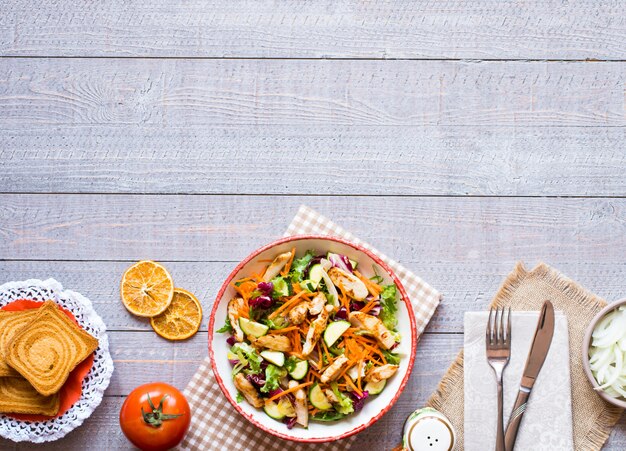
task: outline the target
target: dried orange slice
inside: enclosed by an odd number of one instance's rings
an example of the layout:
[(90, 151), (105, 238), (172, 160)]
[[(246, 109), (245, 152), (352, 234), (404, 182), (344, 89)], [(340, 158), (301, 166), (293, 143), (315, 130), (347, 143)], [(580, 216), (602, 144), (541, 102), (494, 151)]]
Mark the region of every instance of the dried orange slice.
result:
[(173, 279), (167, 270), (161, 265), (153, 261), (140, 261), (127, 269), (122, 278), (120, 289), (122, 301), (127, 309), (132, 313), (138, 316), (145, 317), (151, 317), (159, 315), (168, 308), (172, 300), (174, 291)]
[(194, 335), (198, 330), (201, 324), (202, 318), (202, 308), (200, 303), (196, 297), (191, 293), (181, 288), (175, 288), (173, 299), (169, 307), (161, 314), (155, 317), (152, 317), (150, 321), (153, 328), (158, 335), (170, 340), (184, 340)]

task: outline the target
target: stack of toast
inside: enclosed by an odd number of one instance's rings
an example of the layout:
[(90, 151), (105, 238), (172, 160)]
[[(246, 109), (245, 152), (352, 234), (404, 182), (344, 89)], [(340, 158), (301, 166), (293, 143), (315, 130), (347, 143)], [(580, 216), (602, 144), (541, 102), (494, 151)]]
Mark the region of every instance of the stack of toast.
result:
[(46, 301), (40, 308), (20, 311), (0, 311), (0, 413), (36, 414), (53, 416), (58, 413), (60, 405), (59, 392), (72, 370), (94, 352), (98, 346), (98, 340), (70, 320), (53, 301)]

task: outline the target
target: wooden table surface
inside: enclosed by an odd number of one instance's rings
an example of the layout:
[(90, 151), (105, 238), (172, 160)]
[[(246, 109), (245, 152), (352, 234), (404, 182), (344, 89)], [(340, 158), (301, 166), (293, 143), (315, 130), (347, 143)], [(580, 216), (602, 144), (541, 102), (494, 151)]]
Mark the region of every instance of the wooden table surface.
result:
[[(259, 246), (280, 236), (301, 203), (312, 206), (416, 272), (446, 296), (421, 342), (412, 378), (400, 400), (382, 420), (359, 436), (357, 444), (384, 451), (397, 442), (404, 417), (425, 402), (461, 346), (463, 312), (484, 309), (515, 261), (546, 261), (609, 301), (626, 296), (626, 13), (622, 1), (590, 0), (526, 2), (483, 0), (353, 2), (335, 1), (158, 0), (142, 3), (119, 0), (53, 1), (5, 0), (0, 8), (0, 272), (3, 281), (53, 277), (90, 298), (107, 324), (116, 370), (102, 405), (83, 426), (46, 449), (129, 449), (118, 425), (118, 410), (131, 389), (148, 381), (165, 380), (183, 389), (206, 353), (207, 326), (186, 343), (169, 343), (154, 335), (148, 323), (128, 314), (119, 300), (118, 285), (122, 272), (133, 261), (152, 258), (167, 264), (177, 284), (196, 293), (208, 313), (219, 285), (238, 261)], [(620, 450), (626, 448), (626, 423), (624, 419), (614, 430), (605, 449)], [(1, 440), (1, 449), (32, 448)]]

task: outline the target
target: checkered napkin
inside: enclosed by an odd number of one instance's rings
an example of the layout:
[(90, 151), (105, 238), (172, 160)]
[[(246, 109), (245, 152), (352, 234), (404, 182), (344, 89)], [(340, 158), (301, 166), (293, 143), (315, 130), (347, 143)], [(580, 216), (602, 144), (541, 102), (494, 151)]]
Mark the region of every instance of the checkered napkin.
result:
[[(268, 434), (254, 426), (234, 410), (219, 388), (212, 371), (209, 359), (207, 356), (184, 391), (194, 414), (189, 432), (180, 446), (180, 450), (241, 450), (254, 449), (292, 451), (312, 450), (321, 451), (337, 451), (349, 448), (355, 436), (340, 441), (318, 444), (306, 444), (286, 441)], [(298, 213), (289, 226), (284, 236), (303, 234), (317, 234), (337, 236), (365, 247), (383, 260), (399, 277), (413, 305), (418, 333), (422, 333), (436, 309), (441, 299), (441, 295), (421, 279), (396, 262), (383, 255), (342, 228), (306, 206), (301, 206)]]

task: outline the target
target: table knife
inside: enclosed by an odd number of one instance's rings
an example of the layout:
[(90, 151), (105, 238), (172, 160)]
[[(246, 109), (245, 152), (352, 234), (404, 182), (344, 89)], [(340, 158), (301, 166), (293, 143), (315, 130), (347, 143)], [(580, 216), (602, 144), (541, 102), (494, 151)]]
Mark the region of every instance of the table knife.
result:
[(543, 305), (539, 318), (535, 334), (526, 363), (523, 373), (518, 394), (514, 405), (512, 411), (505, 434), (505, 445), (506, 451), (512, 451), (514, 447), (521, 421), (526, 408), (529, 397), (536, 379), (542, 367), (551, 345), (554, 329), (555, 322), (553, 305), (550, 301), (546, 300)]

